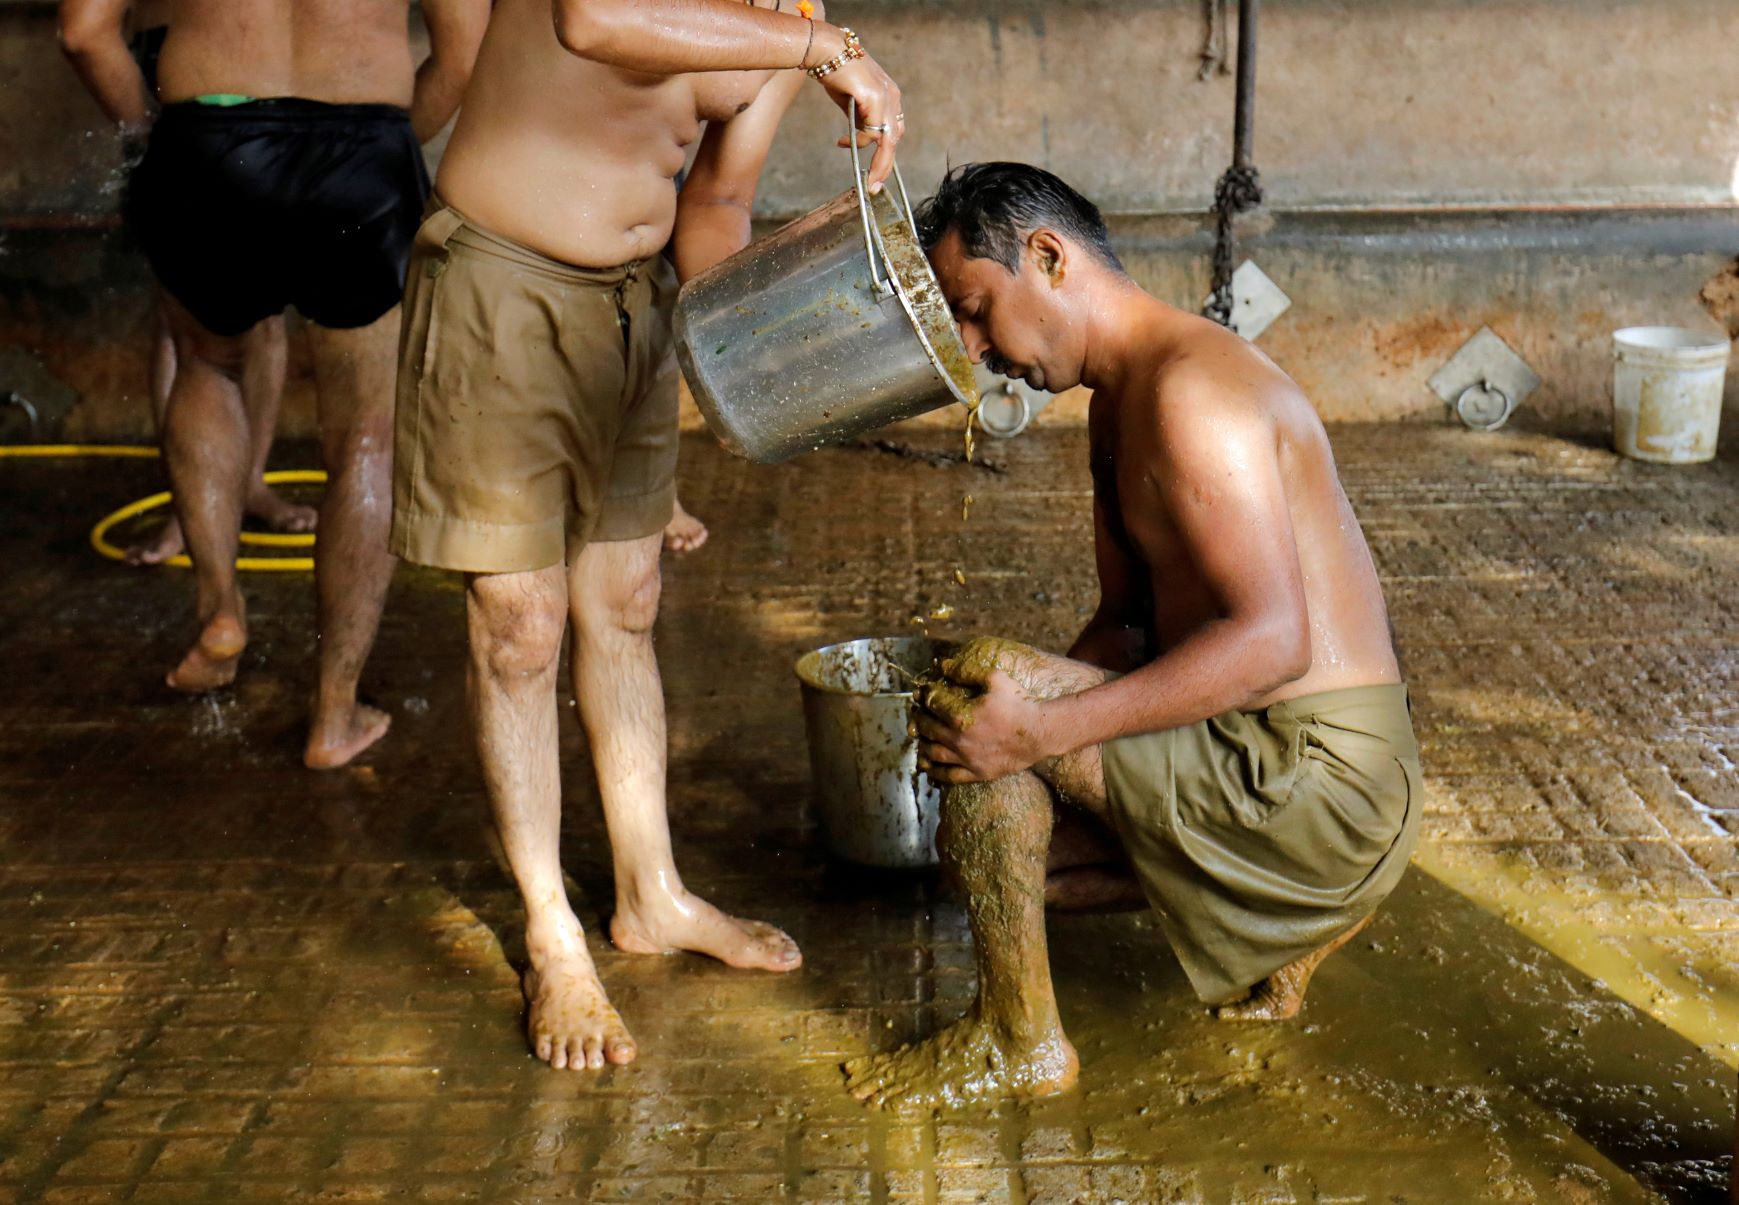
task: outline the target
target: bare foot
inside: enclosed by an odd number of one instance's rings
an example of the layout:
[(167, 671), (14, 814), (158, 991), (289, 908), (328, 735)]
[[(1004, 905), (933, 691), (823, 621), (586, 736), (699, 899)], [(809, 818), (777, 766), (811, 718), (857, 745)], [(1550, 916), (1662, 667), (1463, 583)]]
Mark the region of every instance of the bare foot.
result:
[[(261, 481), (249, 492), (245, 507), (247, 515), (260, 519), (274, 532), (296, 534), (314, 532), (319, 512), (313, 507), (289, 502)], [(186, 551), (185, 540), (178, 519), (172, 513), (166, 522), (153, 534), (129, 545), (124, 552), (125, 563), (139, 568), (158, 565)]]
[(256, 481), (249, 491), (245, 505), (246, 513), (262, 521), (274, 532), (290, 534), (310, 533), (316, 529), (318, 512), (314, 507), (288, 501), (263, 481)]
[(238, 661), (247, 644), (246, 627), (238, 609), (237, 613), (220, 612), (207, 621), (196, 642), (176, 668), (167, 675), (166, 682), (171, 688), (188, 693), (202, 693), (228, 686), (235, 678)]
[(709, 533), (705, 525), (686, 510), (678, 499), (675, 503), (673, 516), (663, 532), (663, 548), (672, 553), (683, 554), (697, 550), (706, 543)]
[(185, 552), (185, 540), (178, 520), (172, 513), (166, 523), (154, 534), (131, 544), (124, 551), (125, 564), (139, 567), (155, 566)]
[(735, 918), (684, 890), (682, 898), (666, 908), (633, 911), (620, 907), (611, 920), (611, 936), (615, 945), (625, 952), (639, 954), (668, 954), (686, 950), (709, 955), (733, 967), (783, 973), (800, 968), (803, 958), (795, 942), (782, 931), (768, 923)]
[(1246, 999), (1217, 1007), (1213, 1012), (1217, 1019), (1235, 1021), (1271, 1021), (1291, 1019), (1301, 1010), (1308, 984), (1317, 966), (1328, 956), (1343, 946), (1370, 922), (1372, 916), (1368, 915), (1351, 928), (1326, 945), (1275, 972), (1266, 979), (1254, 986)]
[(527, 1034), (536, 1057), (556, 1069), (599, 1069), (608, 1064), (623, 1065), (635, 1060), (637, 1046), (607, 998), (588, 955), (582, 953), (574, 958), (547, 958), (526, 971), (522, 984), (528, 1007)]
[(963, 1018), (929, 1038), (891, 1052), (860, 1057), (843, 1064), (850, 1095), (872, 1107), (948, 1107), (989, 1100), (1036, 1098), (1060, 1093), (1076, 1085), (1079, 1069), (1077, 1054), (1060, 1029), (1053, 1029), (1036, 1040), (1019, 1040), (980, 1018), (976, 1000)]
[(317, 720), (310, 735), (304, 754), (305, 765), (310, 769), (325, 770), (344, 766), (383, 737), (391, 726), (391, 716), (367, 704), (357, 703), (349, 712), (328, 720)]

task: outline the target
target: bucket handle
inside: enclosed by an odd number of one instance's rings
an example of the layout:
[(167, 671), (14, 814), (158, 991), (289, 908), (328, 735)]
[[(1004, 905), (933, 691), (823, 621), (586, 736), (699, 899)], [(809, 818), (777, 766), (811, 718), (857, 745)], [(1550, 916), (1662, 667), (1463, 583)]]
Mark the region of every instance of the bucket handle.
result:
[[(867, 187), (867, 176), (858, 144), (857, 103), (854, 97), (849, 100), (847, 145), (850, 149), (853, 167), (853, 177), (864, 235), (865, 249), (876, 296), (882, 300), (894, 294), (893, 272), (879, 228), (873, 221)], [(913, 211), (897, 161), (892, 167), (899, 198), (895, 205), (897, 214), (903, 218), (913, 234), (914, 241), (921, 245)]]

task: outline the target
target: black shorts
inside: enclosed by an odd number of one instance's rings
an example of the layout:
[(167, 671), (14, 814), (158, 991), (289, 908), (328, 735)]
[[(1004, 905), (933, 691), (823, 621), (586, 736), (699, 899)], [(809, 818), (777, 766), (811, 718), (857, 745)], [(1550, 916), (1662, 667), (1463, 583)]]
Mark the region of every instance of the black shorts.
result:
[(164, 106), (128, 191), (129, 224), (163, 287), (213, 334), (236, 335), (293, 304), (308, 320), (332, 329), (370, 325), (400, 302), (409, 252), (430, 189), (426, 168), (405, 110), (385, 104), (335, 105), (295, 98), (275, 98), (226, 107), (186, 102)]

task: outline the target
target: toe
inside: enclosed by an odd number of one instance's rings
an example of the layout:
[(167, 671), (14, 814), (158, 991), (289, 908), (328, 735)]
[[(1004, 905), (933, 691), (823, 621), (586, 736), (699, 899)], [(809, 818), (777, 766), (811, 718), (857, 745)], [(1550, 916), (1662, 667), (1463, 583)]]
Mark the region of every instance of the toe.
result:
[(625, 1065), (632, 1062), (637, 1057), (637, 1048), (633, 1040), (625, 1034), (618, 1034), (609, 1038), (605, 1046), (604, 1054), (607, 1061), (615, 1065)]
[(604, 1065), (603, 1049), (601, 1037), (594, 1035), (586, 1039), (584, 1043), (584, 1057), (585, 1065), (590, 1069), (601, 1069)]
[(550, 1062), (552, 1058), (552, 1041), (548, 1034), (541, 1034), (536, 1037), (534, 1048), (535, 1056), (541, 1061)]

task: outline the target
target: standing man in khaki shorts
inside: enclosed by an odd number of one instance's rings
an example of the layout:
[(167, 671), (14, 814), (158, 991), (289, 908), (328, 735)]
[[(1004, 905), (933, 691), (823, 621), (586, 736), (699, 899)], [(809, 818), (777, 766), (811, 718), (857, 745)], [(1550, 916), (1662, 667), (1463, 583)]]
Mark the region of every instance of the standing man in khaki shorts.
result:
[[(755, 185), (780, 118), (811, 67), (836, 100), (851, 98), (878, 144), (871, 178), (885, 179), (902, 126), (897, 87), (843, 30), (795, 12), (795, 0), (683, 0), (648, 8), (632, 0), (553, 0), (523, 0), (498, 0), (409, 270), (399, 381), (392, 550), (411, 561), (468, 573), (469, 685), (479, 750), (494, 816), (526, 906), (528, 1034), (537, 1056), (559, 1069), (630, 1062), (637, 1048), (601, 987), (561, 875), (556, 673), (565, 628), (574, 625), (573, 683), (592, 751), (614, 858), (617, 903), (610, 934), (618, 948), (635, 953), (702, 952), (739, 967), (789, 972), (802, 962), (796, 945), (775, 927), (726, 915), (684, 888), (673, 862), (665, 809), (666, 737), (662, 691), (651, 635), (659, 598), (661, 533), (673, 514), (677, 385), (666, 366), (675, 282), (656, 253), (671, 241), (677, 274), (688, 276), (746, 245)], [(673, 181), (700, 140), (680, 201)]]

